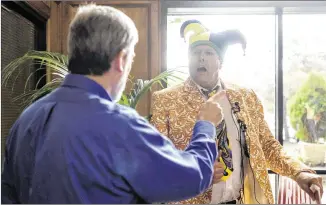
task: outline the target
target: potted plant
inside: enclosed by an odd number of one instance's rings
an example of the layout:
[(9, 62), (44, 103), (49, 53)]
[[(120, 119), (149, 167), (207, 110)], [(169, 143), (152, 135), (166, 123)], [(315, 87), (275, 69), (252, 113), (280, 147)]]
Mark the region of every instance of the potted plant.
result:
[(296, 129), (296, 136), (300, 141), (300, 151), (303, 162), (312, 166), (325, 165), (326, 147), (326, 81), (324, 77), (320, 75), (314, 73), (310, 73), (307, 80), (289, 101), (290, 115), (290, 119), (292, 127)]
[[(20, 72), (20, 69), (29, 68), (29, 65), (35, 65), (39, 68), (30, 75), (26, 80), (25, 85), (25, 92), (22, 94), (14, 98), (13, 101), (19, 101), (22, 108), (24, 108), (34, 102), (34, 101), (47, 94), (59, 86), (62, 82), (64, 78), (68, 73), (68, 57), (60, 53), (49, 52), (45, 51), (28, 51), (25, 55), (14, 60), (9, 63), (2, 71), (2, 83), (4, 86), (8, 86), (9, 79), (13, 78), (17, 75), (17, 71)], [(167, 83), (167, 79), (175, 81), (182, 80), (182, 79), (178, 77), (177, 70), (168, 70), (149, 80), (136, 79), (135, 82), (130, 75), (128, 80), (132, 83), (132, 88), (129, 93), (124, 92), (119, 102), (121, 104), (135, 109), (141, 97), (151, 89), (153, 85), (158, 84), (163, 88), (163, 83)], [(34, 89), (27, 91), (27, 86), (33, 75), (37, 70), (48, 69), (55, 77), (39, 89)], [(40, 80), (36, 84), (35, 88), (37, 88)], [(40, 78), (46, 77), (45, 75)]]

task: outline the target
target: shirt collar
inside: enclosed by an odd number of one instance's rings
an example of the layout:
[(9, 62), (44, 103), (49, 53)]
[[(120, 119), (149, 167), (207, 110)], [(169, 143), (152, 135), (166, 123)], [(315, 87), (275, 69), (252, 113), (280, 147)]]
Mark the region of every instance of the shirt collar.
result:
[(99, 84), (83, 75), (75, 74), (70, 74), (66, 75), (64, 80), (62, 84), (63, 87), (73, 87), (85, 90), (86, 91), (99, 96), (110, 101), (112, 101), (111, 98), (104, 88)]
[[(207, 89), (202, 87), (193, 80), (192, 79), (193, 82), (201, 92), (202, 90), (206, 91), (210, 91)], [(218, 91), (221, 87), (221, 83), (220, 79), (219, 79), (216, 85), (217, 86), (213, 86), (215, 87), (211, 90), (215, 90), (217, 88)]]

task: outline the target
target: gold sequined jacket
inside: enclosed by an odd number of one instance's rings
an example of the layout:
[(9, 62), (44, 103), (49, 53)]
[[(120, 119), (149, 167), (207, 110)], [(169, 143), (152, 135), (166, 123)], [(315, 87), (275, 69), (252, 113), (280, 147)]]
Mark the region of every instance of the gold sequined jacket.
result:
[[(303, 164), (287, 156), (283, 150), (281, 145), (273, 136), (264, 118), (263, 106), (255, 93), (251, 90), (231, 85), (226, 85), (226, 94), (231, 104), (239, 102), (241, 112), (236, 113), (238, 119), (242, 120), (247, 126), (246, 142), (250, 151), (250, 163), (252, 172), (247, 174), (244, 184), (244, 195), (243, 200), (245, 204), (253, 204), (262, 203), (273, 204), (274, 200), (268, 174), (268, 168), (281, 175), (293, 178), (304, 168)], [(197, 87), (189, 77), (188, 80), (181, 84), (176, 86), (155, 92), (152, 97), (152, 115), (151, 122), (160, 132), (169, 137), (178, 149), (184, 150), (190, 141), (198, 112), (200, 107), (205, 101)], [(211, 188), (195, 198), (175, 203), (192, 204), (210, 204), (212, 191)]]

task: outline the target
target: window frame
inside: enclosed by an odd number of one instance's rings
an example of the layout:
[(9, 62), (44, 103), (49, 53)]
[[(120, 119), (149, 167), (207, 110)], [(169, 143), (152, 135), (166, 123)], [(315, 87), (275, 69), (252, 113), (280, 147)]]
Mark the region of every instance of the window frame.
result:
[[(226, 8), (254, 8), (254, 13), (252, 11), (251, 14), (275, 14), (276, 29), (275, 70), (275, 138), (283, 145), (283, 88), (283, 14), (313, 14), (326, 13), (326, 1), (181, 1), (161, 0), (160, 3), (161, 13), (160, 17), (161, 21), (161, 65), (161, 70), (162, 72), (167, 70), (167, 15), (189, 15), (193, 14), (200, 15), (200, 12), (190, 13), (196, 9), (202, 8), (202, 13), (207, 12), (210, 14), (214, 14), (214, 10), (209, 10), (209, 8)], [(275, 186), (275, 199), (278, 195), (279, 177), (277, 175)], [(326, 169), (323, 170), (319, 169), (314, 169), (318, 175), (326, 175)], [(232, 12), (228, 14), (245, 14), (249, 11), (239, 9), (239, 12)], [(274, 171), (268, 170), (268, 174), (276, 174)], [(220, 12), (215, 14), (221, 14)]]

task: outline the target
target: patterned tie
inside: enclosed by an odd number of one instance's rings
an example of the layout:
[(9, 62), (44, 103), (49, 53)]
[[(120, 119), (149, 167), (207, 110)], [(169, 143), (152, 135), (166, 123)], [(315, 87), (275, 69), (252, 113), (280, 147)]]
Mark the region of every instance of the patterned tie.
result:
[(208, 98), (209, 98), (215, 94), (219, 88), (219, 87), (218, 85), (215, 89), (211, 90), (209, 90), (201, 89), (201, 93)]
[[(225, 181), (228, 179), (233, 171), (232, 154), (231, 148), (229, 140), (227, 136), (227, 129), (226, 124), (224, 119), (218, 126), (216, 129), (217, 137), (217, 139), (219, 139), (218, 145), (218, 149), (221, 154), (220, 153), (220, 157), (218, 160), (224, 164), (224, 177), (222, 177), (222, 180)], [(219, 86), (218, 86), (212, 90), (206, 90), (202, 89), (200, 90), (202, 94), (209, 98), (215, 94), (219, 90)]]
[(218, 126), (216, 129), (217, 137), (217, 139), (219, 139), (218, 145), (218, 149), (221, 154), (220, 153), (220, 157), (218, 160), (224, 164), (224, 176), (222, 179), (222, 180), (226, 180), (230, 176), (234, 169), (233, 166), (232, 157), (232, 153), (231, 146), (229, 140), (227, 136), (227, 129), (226, 124), (224, 119)]

